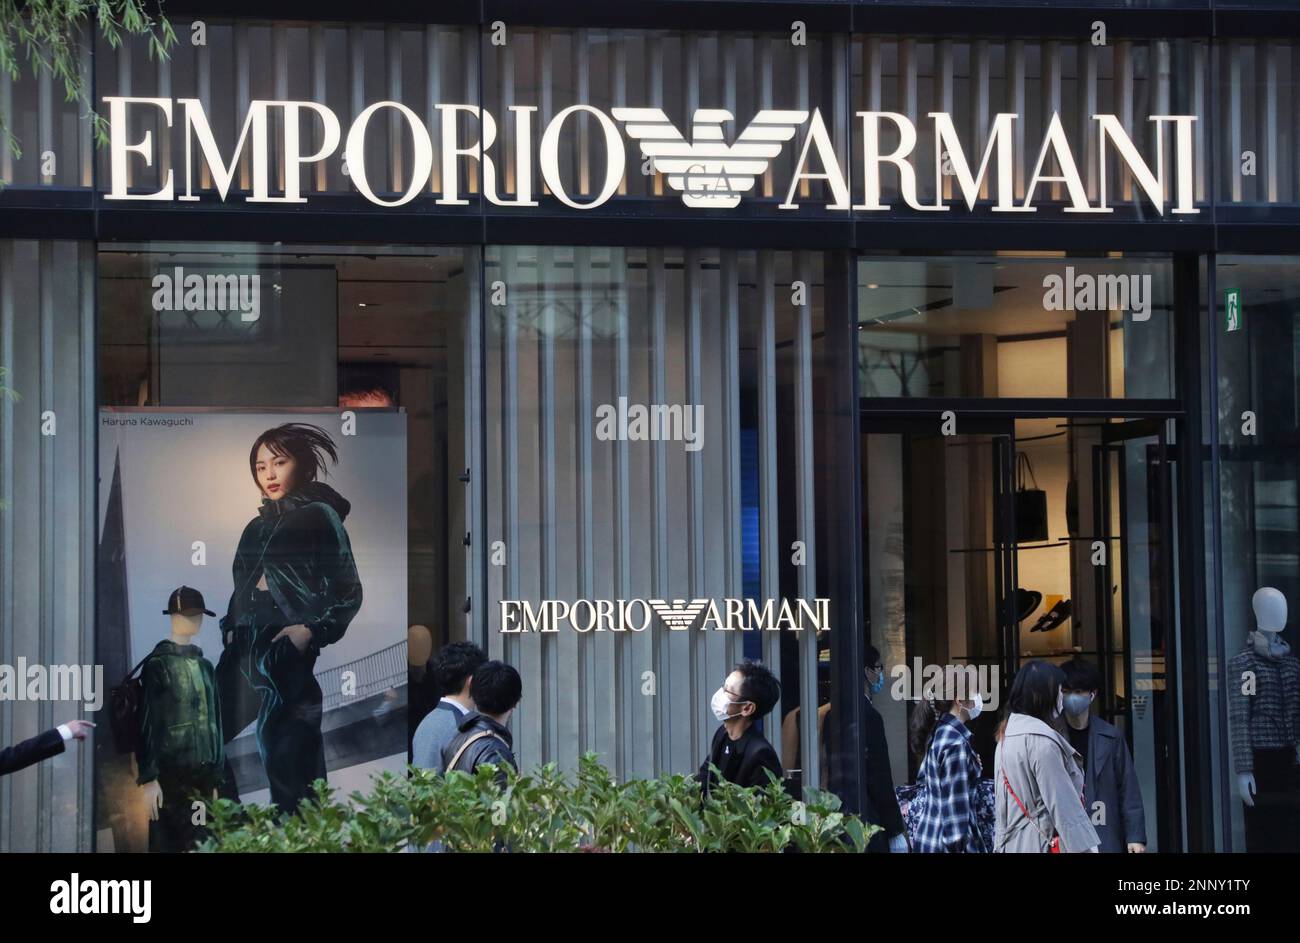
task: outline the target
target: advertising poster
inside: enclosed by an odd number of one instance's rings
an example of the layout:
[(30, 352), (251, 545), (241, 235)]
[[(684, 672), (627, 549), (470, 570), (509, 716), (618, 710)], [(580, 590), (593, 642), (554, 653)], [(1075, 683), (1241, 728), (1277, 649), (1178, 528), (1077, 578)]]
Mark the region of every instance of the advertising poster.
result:
[(131, 677), (109, 704), (114, 734), (100, 739), (97, 754), (97, 847), (102, 851), (180, 850), (194, 841), (194, 796), (211, 794), (293, 810), (319, 777), (345, 793), (366, 786), (372, 773), (405, 768), (407, 582), (406, 415), (400, 409), (192, 410), (102, 409), (99, 422), (99, 597), (97, 653), (109, 686)]

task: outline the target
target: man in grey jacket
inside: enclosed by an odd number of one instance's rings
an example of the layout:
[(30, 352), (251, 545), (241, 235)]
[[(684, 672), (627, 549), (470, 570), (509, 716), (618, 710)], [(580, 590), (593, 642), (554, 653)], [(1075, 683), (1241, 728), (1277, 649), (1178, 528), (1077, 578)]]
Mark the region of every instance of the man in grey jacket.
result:
[(414, 735), (412, 747), (412, 762), (414, 766), (442, 772), (442, 752), (457, 734), (461, 723), (476, 707), (472, 694), (472, 678), (475, 671), (488, 660), (481, 648), (468, 642), (455, 642), (444, 647), (433, 659), (433, 669), (441, 697), (435, 708), (421, 720)]
[(1061, 666), (1067, 677), (1062, 687), (1068, 738), (1075, 751), (1081, 755), (1085, 776), (1085, 803), (1101, 841), (1100, 852), (1146, 852), (1145, 814), (1141, 791), (1129, 748), (1123, 734), (1117, 727), (1089, 712), (1100, 685), (1099, 671), (1092, 663), (1077, 657)]

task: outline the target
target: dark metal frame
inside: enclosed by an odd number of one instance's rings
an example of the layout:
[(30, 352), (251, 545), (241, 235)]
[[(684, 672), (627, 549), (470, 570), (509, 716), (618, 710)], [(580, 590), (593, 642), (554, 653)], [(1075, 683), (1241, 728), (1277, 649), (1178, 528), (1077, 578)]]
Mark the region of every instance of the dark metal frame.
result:
[[(915, 23), (941, 21), (946, 30), (996, 36), (1088, 35), (1092, 23), (1102, 15), (1112, 33), (1132, 37), (1214, 35), (1300, 35), (1300, 10), (1294, 2), (1224, 3), (1213, 0), (1176, 0), (1143, 6), (1121, 6), (1111, 0), (1081, 1), (1046, 5), (1025, 0), (908, 3), (903, 0), (624, 0), (616, 5), (599, 0), (439, 0), (436, 13), (438, 22), (464, 24), (501, 22), (533, 26), (577, 26), (671, 28), (686, 24), (699, 29), (729, 30), (738, 28), (788, 30), (793, 19), (803, 20), (810, 31), (854, 31), (901, 32), (915, 29)], [(342, 0), (319, 0), (309, 3), (291, 0), (225, 0), (220, 17), (348, 22), (427, 22), (430, 18), (423, 7), (399, 0), (374, 0), (362, 6)], [(166, 12), (175, 17), (214, 15), (212, 0), (168, 0)]]

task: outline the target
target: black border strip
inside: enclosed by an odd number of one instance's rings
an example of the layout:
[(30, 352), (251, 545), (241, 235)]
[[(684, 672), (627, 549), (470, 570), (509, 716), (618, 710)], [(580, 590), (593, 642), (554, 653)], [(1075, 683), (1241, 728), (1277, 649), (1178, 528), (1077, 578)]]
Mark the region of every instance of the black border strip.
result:
[(1290, 27), (1300, 32), (1300, 9), (1217, 8), (1208, 0), (1193, 0), (1141, 7), (1104, 3), (1005, 2), (989, 4), (956, 1), (944, 3), (868, 2), (861, 0), (621, 0), (617, 4), (601, 0), (442, 0), (430, 7), (399, 0), (371, 0), (366, 4), (328, 0), (307, 3), (296, 0), (229, 0), (217, 11), (210, 0), (172, 0), (163, 5), (169, 17), (344, 22), (487, 24), (500, 20), (508, 25), (597, 28), (789, 31), (794, 20), (802, 21), (810, 32), (917, 33), (917, 24), (941, 24), (943, 32), (993, 36), (1089, 36), (1094, 20), (1103, 20), (1112, 36), (1130, 38), (1211, 35), (1218, 16), (1229, 30), (1251, 30), (1260, 35), (1276, 35)]

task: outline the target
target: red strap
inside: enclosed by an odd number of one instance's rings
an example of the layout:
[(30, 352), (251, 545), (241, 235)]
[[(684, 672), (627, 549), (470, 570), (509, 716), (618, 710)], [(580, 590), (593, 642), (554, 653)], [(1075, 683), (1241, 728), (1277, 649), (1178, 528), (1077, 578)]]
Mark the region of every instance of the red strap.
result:
[(1004, 770), (1002, 770), (1003, 779), (1007, 789), (1027, 820), (1031, 822), (1044, 840), (1052, 842), (1057, 840), (1054, 838), (1049, 840), (1046, 834), (1034, 818), (1029, 815), (1026, 808), (1014, 791), (1011, 786)]
[(1012, 788), (1004, 770), (1003, 775), (1004, 783), (1008, 791), (1026, 818), (1030, 818), (1025, 806), (1020, 800)]

